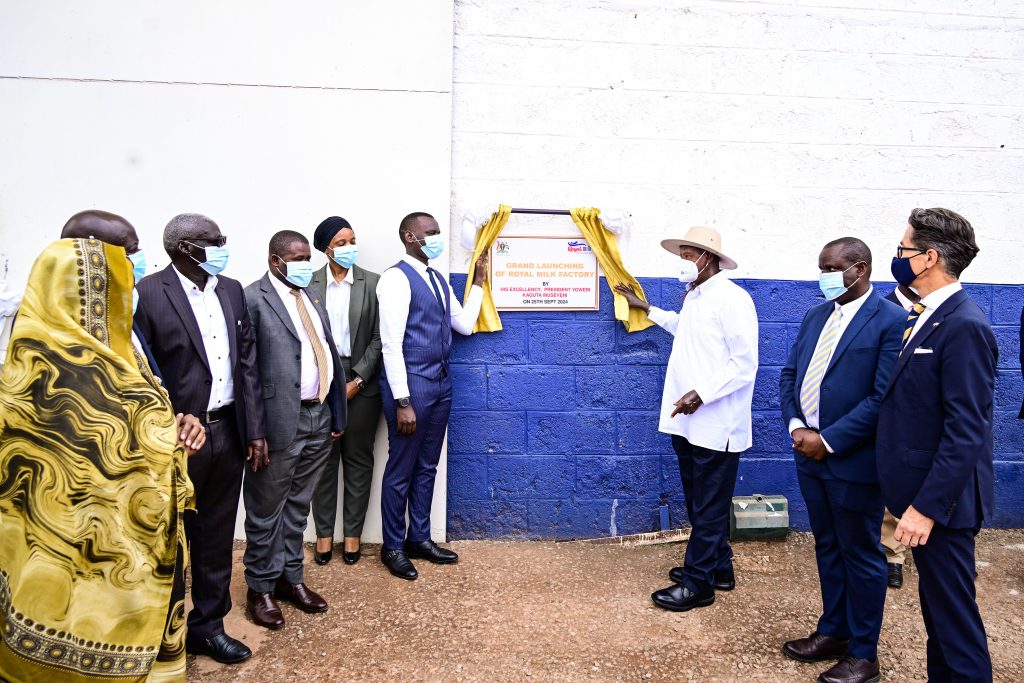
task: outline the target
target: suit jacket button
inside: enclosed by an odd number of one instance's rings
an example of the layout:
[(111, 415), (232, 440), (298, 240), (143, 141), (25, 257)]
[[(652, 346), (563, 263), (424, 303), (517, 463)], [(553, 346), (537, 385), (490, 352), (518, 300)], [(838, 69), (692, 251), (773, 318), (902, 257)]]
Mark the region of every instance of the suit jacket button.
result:
[(206, 380), (205, 383), (208, 386), (212, 384), (211, 380)]
[(300, 388), (300, 383), (295, 383), (295, 388)]
[(301, 361), (301, 354), (297, 354), (295, 357), (295, 360), (300, 361)]

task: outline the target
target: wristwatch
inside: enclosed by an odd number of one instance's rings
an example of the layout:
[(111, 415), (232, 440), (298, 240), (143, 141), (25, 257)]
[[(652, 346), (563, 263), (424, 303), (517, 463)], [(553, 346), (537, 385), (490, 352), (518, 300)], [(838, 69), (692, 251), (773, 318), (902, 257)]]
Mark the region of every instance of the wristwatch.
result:
[(366, 383), (365, 380), (360, 377), (356, 376), (355, 381), (358, 389), (361, 391), (364, 389)]
[(403, 408), (408, 408), (411, 404), (410, 397), (404, 397), (396, 400), (398, 407)]

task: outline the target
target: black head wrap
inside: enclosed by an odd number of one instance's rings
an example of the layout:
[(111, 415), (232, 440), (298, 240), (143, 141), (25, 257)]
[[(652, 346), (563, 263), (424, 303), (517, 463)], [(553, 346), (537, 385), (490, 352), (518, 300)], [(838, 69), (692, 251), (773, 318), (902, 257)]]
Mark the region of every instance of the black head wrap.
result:
[(323, 220), (316, 229), (314, 234), (313, 241), (316, 251), (324, 251), (337, 233), (343, 229), (351, 229), (351, 225), (346, 219), (336, 216), (332, 216)]

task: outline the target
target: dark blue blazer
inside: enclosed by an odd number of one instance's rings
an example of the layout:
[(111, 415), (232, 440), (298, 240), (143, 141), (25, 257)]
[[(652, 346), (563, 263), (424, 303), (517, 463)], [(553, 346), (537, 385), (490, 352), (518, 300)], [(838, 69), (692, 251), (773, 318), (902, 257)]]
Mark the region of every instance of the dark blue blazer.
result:
[(139, 344), (147, 360), (154, 375), (163, 382), (164, 380), (163, 376), (145, 336), (137, 321), (133, 321), (133, 329), (139, 342)]
[[(819, 408), (819, 432), (833, 451), (824, 460), (833, 476), (841, 480), (858, 483), (877, 483), (878, 477), (875, 460), (875, 437), (879, 404), (898, 354), (906, 319), (906, 311), (872, 292), (841, 335), (822, 380)], [(787, 425), (794, 417), (806, 422), (799, 400), (801, 386), (823, 328), (834, 310), (834, 302), (828, 302), (810, 309), (805, 316), (780, 378), (780, 398), (783, 417)], [(811, 460), (795, 452), (797, 468), (812, 468)]]
[(993, 411), (995, 374), (998, 352), (994, 335), (983, 311), (961, 290), (941, 304), (909, 343), (896, 364), (880, 405), (877, 440), (878, 468), (885, 504), (897, 518), (910, 506), (944, 526), (952, 528), (976, 528), (992, 516), (994, 501), (993, 451)]

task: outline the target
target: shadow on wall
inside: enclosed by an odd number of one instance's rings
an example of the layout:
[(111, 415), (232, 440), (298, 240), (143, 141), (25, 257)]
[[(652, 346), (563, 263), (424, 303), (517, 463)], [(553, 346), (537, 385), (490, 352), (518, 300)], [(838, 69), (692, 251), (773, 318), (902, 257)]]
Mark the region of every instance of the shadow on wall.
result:
[[(668, 504), (672, 526), (686, 526), (687, 521), (676, 461), (669, 437), (656, 431), (664, 373), (673, 338), (658, 327), (628, 335), (614, 319), (611, 294), (603, 281), (600, 311), (563, 313), (538, 312), (502, 313), (503, 332), (456, 338), (453, 353), (454, 402), (448, 437), (448, 534), (451, 539), (493, 538), (568, 539), (648, 532), (659, 528), (659, 506)], [(742, 456), (735, 494), (770, 493), (787, 496), (793, 528), (807, 530), (806, 510), (798, 489), (788, 437), (778, 407), (778, 377), (806, 309), (822, 301), (815, 281), (735, 280), (752, 295), (760, 322), (760, 364), (753, 401), (754, 446)], [(1019, 315), (1024, 302), (1024, 285), (965, 285), (968, 292), (990, 317), (1000, 349), (996, 394), (995, 446), (997, 511), (992, 527), (1024, 527), (1024, 421), (1017, 419), (1023, 391), (1019, 361)], [(680, 307), (684, 285), (673, 279), (640, 278), (651, 303), (665, 309)], [(452, 285), (458, 293), (463, 289), (466, 275), (452, 274)], [(893, 283), (879, 283), (879, 292), (888, 293)]]

